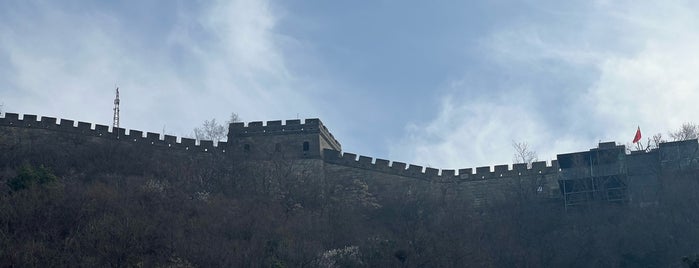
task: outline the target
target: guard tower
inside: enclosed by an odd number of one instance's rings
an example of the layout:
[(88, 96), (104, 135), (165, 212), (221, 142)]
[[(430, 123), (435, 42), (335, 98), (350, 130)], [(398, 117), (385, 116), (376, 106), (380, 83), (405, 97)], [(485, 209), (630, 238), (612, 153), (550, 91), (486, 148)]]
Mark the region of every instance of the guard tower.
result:
[(628, 189), (628, 183), (629, 183), (626, 164), (625, 146), (621, 145), (617, 146), (614, 142), (607, 142), (605, 143), (600, 143), (598, 147), (585, 152), (581, 152), (565, 154), (559, 154), (557, 157), (560, 169), (558, 181), (563, 197), (566, 210), (580, 206), (590, 206), (596, 203), (625, 203), (629, 200)]
[(231, 123), (229, 127), (228, 138), (229, 152), (237, 159), (248, 160), (295, 159), (318, 159), (322, 158), (323, 149), (341, 150), (341, 146), (319, 119), (306, 119), (303, 124), (300, 119), (288, 120), (283, 124), (281, 120), (275, 121), (267, 121), (265, 125), (262, 121), (245, 123)]

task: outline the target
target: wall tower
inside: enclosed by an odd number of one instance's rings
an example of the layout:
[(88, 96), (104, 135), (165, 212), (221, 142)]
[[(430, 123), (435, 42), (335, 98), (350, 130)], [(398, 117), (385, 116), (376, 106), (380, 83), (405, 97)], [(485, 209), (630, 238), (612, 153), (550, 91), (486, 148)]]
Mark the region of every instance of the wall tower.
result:
[(341, 150), (341, 145), (322, 123), (319, 119), (306, 119), (303, 124), (298, 118), (294, 120), (286, 120), (284, 125), (281, 120), (273, 121), (267, 121), (265, 125), (262, 121), (254, 122), (250, 122), (246, 125), (241, 122), (231, 123), (229, 126), (228, 138), (229, 152), (235, 157), (239, 159), (255, 159), (259, 160), (272, 159), (322, 158), (323, 149)]

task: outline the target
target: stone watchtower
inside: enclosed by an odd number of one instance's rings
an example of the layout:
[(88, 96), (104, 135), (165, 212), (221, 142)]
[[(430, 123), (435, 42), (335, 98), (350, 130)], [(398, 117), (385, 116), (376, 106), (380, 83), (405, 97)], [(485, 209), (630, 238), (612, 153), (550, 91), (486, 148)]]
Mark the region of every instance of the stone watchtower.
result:
[(284, 125), (281, 120), (273, 121), (267, 121), (265, 126), (262, 121), (254, 122), (249, 122), (247, 126), (243, 122), (229, 124), (228, 140), (229, 152), (235, 159), (252, 159), (256, 160), (277, 159), (285, 159), (322, 158), (323, 149), (341, 150), (341, 145), (322, 123), (319, 119), (306, 119), (303, 125), (299, 119), (287, 120)]

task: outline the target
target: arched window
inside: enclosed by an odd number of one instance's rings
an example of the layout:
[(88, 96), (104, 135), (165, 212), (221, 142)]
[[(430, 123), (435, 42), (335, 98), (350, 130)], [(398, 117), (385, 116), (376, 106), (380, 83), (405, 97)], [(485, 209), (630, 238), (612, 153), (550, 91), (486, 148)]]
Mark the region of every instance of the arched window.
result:
[(280, 143), (276, 143), (275, 146), (275, 152), (281, 152), (281, 145)]
[(303, 144), (303, 151), (305, 152), (309, 151), (310, 148), (308, 140), (307, 142), (306, 140)]
[(244, 147), (244, 152), (250, 152), (250, 144), (245, 144)]

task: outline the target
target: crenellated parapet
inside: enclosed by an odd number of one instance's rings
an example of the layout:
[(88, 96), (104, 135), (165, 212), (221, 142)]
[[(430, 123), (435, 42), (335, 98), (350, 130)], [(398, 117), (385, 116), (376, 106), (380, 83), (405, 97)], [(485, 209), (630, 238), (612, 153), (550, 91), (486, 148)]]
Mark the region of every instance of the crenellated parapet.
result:
[(294, 134), (320, 134), (320, 136), (331, 148), (341, 148), (340, 144), (328, 129), (323, 124), (320, 119), (314, 118), (307, 119), (303, 122), (299, 119), (286, 120), (283, 124), (282, 120), (267, 121), (266, 124), (261, 121), (257, 121), (249, 122), (247, 125), (242, 122), (231, 123), (229, 127), (229, 140), (233, 140), (233, 137), (250, 137), (275, 135)]
[(323, 153), (323, 158), (325, 162), (333, 164), (373, 171), (394, 175), (406, 177), (410, 177), (422, 180), (434, 182), (463, 182), (503, 178), (540, 176), (557, 174), (559, 169), (557, 160), (552, 160), (549, 165), (543, 161), (532, 163), (530, 168), (526, 164), (502, 165), (472, 168), (465, 168), (456, 170), (450, 169), (438, 169), (382, 159), (358, 155), (350, 153), (327, 149)]
[(225, 142), (219, 142), (216, 146), (211, 140), (200, 140), (198, 144), (194, 139), (173, 136), (150, 132), (145, 132), (138, 130), (129, 130), (122, 128), (111, 128), (105, 125), (95, 124), (65, 119), (59, 119), (52, 117), (39, 117), (35, 115), (27, 114), (22, 116), (15, 113), (4, 113), (0, 120), (0, 126), (4, 126), (31, 129), (41, 129), (65, 133), (69, 133), (93, 137), (98, 137), (147, 146), (153, 146), (159, 148), (197, 152), (225, 153), (227, 147)]
[[(254, 153), (257, 148), (263, 148), (266, 155), (277, 153), (275, 149), (280, 149), (279, 153), (292, 158), (307, 158), (314, 155), (313, 151), (318, 150), (318, 157), (327, 163), (388, 174), (419, 179), (423, 181), (453, 183), (505, 178), (555, 174), (559, 171), (558, 162), (554, 159), (549, 165), (545, 162), (535, 162), (528, 168), (526, 164), (502, 165), (491, 167), (465, 168), (456, 170), (450, 169), (439, 169), (353, 154), (339, 151), (340, 145), (319, 119), (307, 119), (303, 122), (297, 119), (287, 120), (283, 124), (281, 120), (264, 122), (232, 123), (229, 127), (229, 142), (220, 142), (215, 146), (212, 141), (204, 140), (197, 142), (193, 139), (136, 130), (129, 130), (122, 128), (114, 128), (104, 125), (50, 117), (39, 117), (31, 114), (21, 115), (14, 113), (5, 113), (0, 119), (0, 126), (30, 129), (39, 129), (114, 140), (158, 148), (196, 152), (226, 153), (229, 157), (237, 159), (258, 159), (247, 155)], [(304, 147), (308, 140), (308, 148)], [(315, 141), (310, 138), (316, 137)]]

